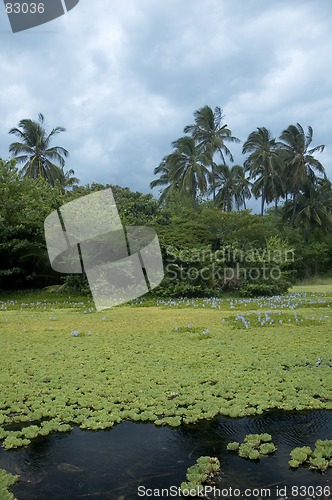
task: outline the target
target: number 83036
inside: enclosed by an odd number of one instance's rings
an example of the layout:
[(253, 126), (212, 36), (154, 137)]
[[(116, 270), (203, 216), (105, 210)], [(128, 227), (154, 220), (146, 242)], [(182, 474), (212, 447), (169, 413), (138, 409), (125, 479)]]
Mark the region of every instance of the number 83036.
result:
[(43, 3), (30, 3), (32, 4), (24, 3), (13, 3), (9, 2), (5, 4), (7, 14), (40, 14), (44, 13), (45, 9), (45, 7)]

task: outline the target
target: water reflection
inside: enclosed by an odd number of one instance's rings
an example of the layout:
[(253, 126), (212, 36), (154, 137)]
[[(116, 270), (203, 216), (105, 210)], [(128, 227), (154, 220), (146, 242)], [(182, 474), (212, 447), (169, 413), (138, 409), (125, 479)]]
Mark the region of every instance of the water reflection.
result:
[[(316, 439), (332, 439), (332, 411), (317, 411), (312, 412), (273, 412), (250, 418), (232, 419), (223, 417), (196, 425), (186, 426), (177, 429), (159, 428), (151, 424), (124, 422), (112, 429), (98, 432), (82, 431), (76, 427), (70, 434), (61, 434), (35, 439), (28, 448), (8, 452), (0, 450), (0, 466), (11, 472), (21, 474), (21, 481), (11, 489), (19, 500), (80, 499), (137, 500), (139, 485), (149, 488), (168, 488), (179, 485), (185, 478), (186, 469), (201, 455), (217, 456), (221, 460), (222, 474), (220, 488), (254, 488), (271, 487), (271, 499), (276, 487), (299, 485), (315, 486), (332, 485), (332, 470), (323, 474), (304, 468), (293, 471), (288, 468), (289, 452), (296, 446), (313, 445)], [(247, 433), (270, 433), (278, 449), (276, 454), (264, 458), (259, 462), (246, 461), (226, 451), (227, 443), (234, 440), (241, 441)]]

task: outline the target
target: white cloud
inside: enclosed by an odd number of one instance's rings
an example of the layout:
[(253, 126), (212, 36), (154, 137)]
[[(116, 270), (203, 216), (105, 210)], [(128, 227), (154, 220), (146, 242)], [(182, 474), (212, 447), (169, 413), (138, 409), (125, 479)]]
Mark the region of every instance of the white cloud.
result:
[[(15, 35), (9, 32), (5, 18), (0, 23), (2, 48), (0, 59), (1, 83), (0, 103), (2, 120), (0, 124), (0, 156), (8, 157), (8, 146), (12, 138), (6, 133), (24, 117), (36, 118), (39, 111), (44, 114), (50, 127), (62, 124), (68, 131), (57, 137), (57, 143), (67, 148), (71, 154), (66, 168), (73, 168), (82, 182), (111, 182), (148, 192), (154, 168), (171, 149), (171, 142), (182, 134), (184, 125), (192, 123), (194, 110), (206, 104), (223, 107), (227, 122), (234, 134), (244, 140), (257, 126), (268, 126), (276, 136), (291, 123), (314, 126), (314, 144), (325, 143), (327, 147), (323, 155), (327, 169), (332, 177), (330, 127), (332, 112), (330, 92), (332, 75), (330, 22), (332, 5), (328, 0), (321, 0), (319, 8), (309, 0), (268, 2), (260, 0), (212, 0), (202, 1), (172, 0), (162, 3), (151, 0), (113, 0), (100, 0), (96, 3), (81, 0), (77, 7), (49, 25)], [(241, 146), (233, 147), (237, 162), (242, 162)]]

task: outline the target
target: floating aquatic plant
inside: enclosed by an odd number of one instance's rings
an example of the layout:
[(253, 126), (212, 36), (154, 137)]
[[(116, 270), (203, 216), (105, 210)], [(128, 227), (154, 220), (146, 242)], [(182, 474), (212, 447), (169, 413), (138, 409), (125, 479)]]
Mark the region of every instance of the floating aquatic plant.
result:
[(325, 471), (328, 467), (332, 467), (332, 440), (317, 440), (315, 443), (315, 447), (313, 450), (308, 446), (294, 448), (290, 453), (291, 459), (288, 463), (290, 467), (297, 468), (301, 465), (307, 465), (313, 469), (320, 470), (321, 472)]
[(13, 495), (9, 490), (9, 488), (19, 480), (19, 476), (10, 474), (6, 471), (2, 469), (0, 469), (0, 496), (1, 500), (15, 500)]
[(242, 444), (236, 442), (232, 442), (227, 445), (227, 450), (237, 452), (239, 456), (243, 458), (247, 458), (253, 460), (257, 460), (264, 456), (275, 452), (276, 448), (272, 440), (272, 435), (265, 433), (263, 434), (250, 434), (246, 435)]
[(184, 496), (197, 496), (201, 494), (203, 490), (203, 485), (210, 482), (214, 481), (217, 477), (220, 470), (220, 463), (217, 457), (202, 456), (198, 458), (195, 464), (187, 469), (186, 477), (187, 481), (182, 483), (181, 484), (181, 491)]
[[(287, 410), (318, 409), (332, 409), (332, 396), (330, 380), (332, 362), (330, 336), (332, 321), (328, 308), (331, 296), (289, 294), (269, 299), (232, 299), (235, 310), (230, 309), (230, 299), (180, 299), (158, 302), (142, 311), (139, 304), (112, 309), (112, 321), (101, 321), (101, 315), (95, 313), (91, 303), (74, 297), (64, 300), (38, 298), (0, 302), (1, 344), (2, 361), (0, 365), (1, 392), (0, 411), (0, 438), (3, 446), (11, 448), (22, 446), (37, 436), (68, 430), (75, 425), (88, 429), (108, 428), (121, 421), (130, 420), (173, 426), (192, 423), (222, 415), (233, 417), (260, 414), (272, 408)], [(239, 328), (233, 329), (238, 313), (250, 322), (248, 329), (240, 318)], [(55, 313), (57, 320), (51, 323), (54, 328), (49, 331), (50, 319)], [(78, 339), (73, 340), (70, 332), (79, 332)], [(21, 333), (25, 326), (30, 335)], [(23, 308), (23, 314), (12, 313)], [(264, 319), (266, 326), (259, 326)]]

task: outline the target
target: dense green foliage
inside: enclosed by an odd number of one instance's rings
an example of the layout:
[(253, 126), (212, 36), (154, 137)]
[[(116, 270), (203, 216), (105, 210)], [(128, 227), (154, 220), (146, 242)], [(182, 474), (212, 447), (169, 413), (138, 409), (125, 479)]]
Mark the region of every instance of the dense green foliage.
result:
[[(327, 179), (324, 167), (314, 155), (324, 150), (324, 144), (312, 148), (313, 130), (309, 125), (307, 133), (300, 124), (290, 125), (282, 132), (278, 141), (266, 127), (260, 127), (250, 133), (243, 145), (242, 152), (246, 157), (242, 166), (238, 165), (231, 168), (226, 164), (226, 156), (233, 163), (233, 156), (226, 142), (240, 142), (223, 121), (224, 117), (220, 108), (216, 107), (214, 111), (207, 105), (194, 112), (195, 123), (184, 127), (185, 136), (172, 142), (173, 152), (165, 156), (153, 172), (160, 177), (151, 182), (150, 187), (162, 187), (160, 201), (166, 204), (178, 193), (191, 200), (193, 206), (197, 206), (197, 199), (211, 194), (214, 205), (224, 210), (230, 211), (235, 207), (239, 209), (246, 206), (246, 200), (253, 195), (256, 199), (261, 198), (261, 216), (267, 203), (274, 203), (277, 214), (279, 201), (283, 202), (282, 211), (283, 219), (293, 227), (301, 228), (306, 241), (310, 228), (319, 227), (323, 230), (332, 230), (332, 193), (331, 184)], [(219, 159), (223, 160), (221, 164), (215, 163)]]
[(268, 295), (283, 293), (292, 281), (318, 274), (329, 273), (332, 268), (332, 236), (318, 229), (312, 230), (308, 243), (304, 246), (302, 232), (284, 224), (281, 215), (269, 214), (263, 217), (251, 214), (248, 210), (233, 212), (223, 211), (207, 202), (202, 202), (195, 209), (185, 199), (175, 198), (166, 207), (162, 206), (150, 195), (132, 192), (127, 188), (97, 184), (75, 187), (69, 192), (64, 193), (61, 187), (51, 187), (42, 177), (36, 180), (21, 176), (14, 162), (0, 162), (0, 267), (0, 289), (19, 288), (60, 284), (67, 280), (76, 291), (88, 291), (87, 283), (78, 276), (63, 276), (52, 271), (48, 259), (44, 235), (44, 220), (49, 213), (69, 201), (108, 187), (112, 188), (123, 225), (148, 225), (156, 229), (161, 245), (164, 259), (165, 279), (155, 293), (161, 296), (211, 296), (234, 290), (245, 296)]
[[(105, 188), (112, 188), (123, 225), (148, 225), (156, 230), (160, 240), (164, 261), (165, 279), (154, 293), (159, 296), (220, 296), (226, 291), (249, 297), (260, 295), (274, 295), (284, 293), (293, 281), (332, 272), (332, 190), (330, 181), (326, 179), (324, 167), (314, 155), (325, 149), (323, 145), (312, 147), (313, 131), (310, 126), (306, 132), (300, 124), (291, 125), (282, 132), (278, 141), (266, 127), (260, 127), (249, 135), (242, 148), (246, 157), (242, 165), (228, 166), (225, 160), (234, 161), (229, 145), (239, 141), (225, 122), (221, 108), (204, 106), (194, 112), (194, 123), (184, 127), (184, 135), (173, 142), (173, 152), (163, 158), (155, 173), (160, 176), (151, 183), (152, 187), (163, 187), (159, 202), (151, 194), (143, 194), (118, 186), (97, 184), (80, 186), (71, 169), (65, 173), (64, 166), (68, 153), (64, 148), (50, 144), (56, 135), (66, 130), (62, 127), (56, 127), (47, 133), (43, 115), (39, 114), (38, 121), (23, 119), (9, 133), (18, 137), (19, 141), (11, 144), (10, 151), (22, 169), (17, 168), (14, 160), (6, 162), (0, 160), (0, 289), (37, 287), (67, 284), (71, 291), (89, 293), (89, 286), (83, 276), (63, 276), (51, 270), (46, 249), (43, 224), (47, 215), (65, 203)], [(251, 195), (261, 198), (262, 214), (267, 203), (275, 203), (275, 207), (266, 211), (264, 218), (253, 214), (248, 210), (241, 210)]]
[(47, 215), (61, 204), (61, 196), (58, 190), (50, 187), (48, 183), (42, 178), (35, 180), (28, 177), (21, 177), (14, 161), (6, 162), (0, 161), (0, 288), (12, 288), (32, 286), (38, 273), (41, 283), (47, 284), (53, 273), (49, 265), (45, 246), (44, 231), (44, 221)]

